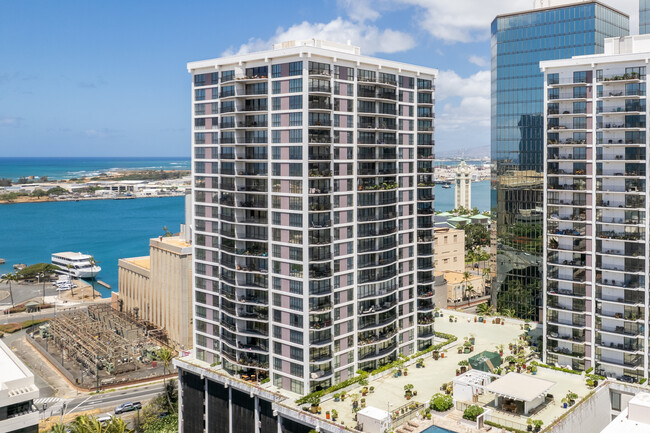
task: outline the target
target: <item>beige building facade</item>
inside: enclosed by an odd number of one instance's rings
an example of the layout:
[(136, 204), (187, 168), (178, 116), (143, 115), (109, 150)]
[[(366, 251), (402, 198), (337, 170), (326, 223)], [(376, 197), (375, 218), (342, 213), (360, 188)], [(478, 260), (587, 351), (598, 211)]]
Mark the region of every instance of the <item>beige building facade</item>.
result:
[(119, 259), (119, 297), (122, 302), (123, 311), (131, 313), (166, 330), (171, 345), (177, 349), (190, 349), (192, 345), (192, 246), (180, 236), (155, 238), (150, 240), (150, 255), (142, 257)]
[(434, 233), (434, 270), (442, 272), (450, 271), (461, 272), (465, 271), (465, 234), (464, 230), (449, 228), (435, 228)]
[[(485, 288), (486, 287), (484, 278), (480, 275), (473, 274), (469, 274), (469, 278), (466, 282), (463, 272), (444, 272), (443, 274), (447, 284), (447, 288), (448, 306), (456, 305), (456, 304), (460, 305), (464, 302), (467, 303), (469, 295), (470, 300), (479, 297), (484, 296), (486, 291)], [(471, 286), (472, 291), (468, 292), (466, 289)]]

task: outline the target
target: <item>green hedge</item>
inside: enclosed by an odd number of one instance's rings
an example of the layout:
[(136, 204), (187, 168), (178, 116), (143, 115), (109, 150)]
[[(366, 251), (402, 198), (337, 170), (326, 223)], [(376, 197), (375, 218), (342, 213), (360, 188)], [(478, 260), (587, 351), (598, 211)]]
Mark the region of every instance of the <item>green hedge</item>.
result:
[(477, 417), (482, 414), (484, 413), (484, 409), (481, 407), (477, 405), (470, 405), (465, 409), (463, 414), (463, 418), (472, 421), (476, 421)]
[(360, 372), (359, 375), (348, 379), (338, 384), (332, 386), (324, 390), (316, 391), (300, 398), (296, 400), (296, 404), (300, 405), (318, 400), (325, 395), (332, 393), (349, 386), (355, 384), (364, 379), (367, 379), (369, 375), (375, 375), (402, 364), (408, 360), (413, 359), (435, 350), (439, 350), (443, 347), (457, 340), (456, 336), (449, 334), (434, 332), (435, 336), (446, 340), (445, 342), (435, 345), (421, 351), (417, 352), (413, 355), (409, 357), (402, 357), (392, 362), (378, 368), (369, 373), (365, 372)]
[(557, 367), (544, 364), (535, 361), (531, 362), (531, 364), (536, 366), (550, 369), (563, 372), (577, 375), (581, 375), (583, 373), (582, 372), (569, 369), (565, 368)]
[(441, 394), (443, 393), (436, 393), (432, 398), (430, 404), (430, 409), (440, 412), (445, 412), (453, 407), (453, 399), (451, 395)]
[(529, 433), (526, 431), (522, 430), (511, 427), (507, 427), (491, 421), (485, 421), (484, 424), (500, 429), (505, 429), (506, 431), (510, 431), (516, 433)]

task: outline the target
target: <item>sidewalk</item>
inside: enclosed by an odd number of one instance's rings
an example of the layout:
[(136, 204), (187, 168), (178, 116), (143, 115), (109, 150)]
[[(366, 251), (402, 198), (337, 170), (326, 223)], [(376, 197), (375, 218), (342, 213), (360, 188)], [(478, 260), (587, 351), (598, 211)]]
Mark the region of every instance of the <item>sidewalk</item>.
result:
[(62, 377), (58, 371), (46, 360), (26, 341), (26, 337), (13, 341), (10, 347), (35, 375), (37, 375), (53, 388), (55, 396), (61, 398), (74, 398), (80, 394), (66, 379)]

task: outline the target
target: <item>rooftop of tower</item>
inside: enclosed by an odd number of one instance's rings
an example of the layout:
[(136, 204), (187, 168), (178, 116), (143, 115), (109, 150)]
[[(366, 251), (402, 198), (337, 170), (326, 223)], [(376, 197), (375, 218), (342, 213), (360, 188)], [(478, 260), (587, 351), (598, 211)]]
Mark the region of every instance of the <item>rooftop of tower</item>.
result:
[(532, 9), (524, 10), (496, 15), (496, 19), (512, 16), (538, 12), (547, 10), (593, 3), (598, 4), (622, 15), (629, 18), (629, 15), (615, 8), (610, 5), (598, 0), (535, 0)]
[(357, 46), (313, 38), (311, 39), (286, 41), (274, 44), (270, 50), (227, 56), (211, 59), (191, 62), (187, 63), (188, 72), (193, 73), (200, 69), (206, 72), (218, 71), (222, 68), (245, 67), (246, 62), (258, 62), (262, 60), (268, 63), (286, 57), (303, 57), (308, 61), (314, 55), (317, 62), (318, 56), (331, 59), (335, 62), (342, 61), (354, 62), (360, 67), (371, 65), (389, 69), (398, 72), (430, 75), (437, 77), (438, 69), (411, 64), (393, 61), (380, 58), (361, 55), (361, 48)]

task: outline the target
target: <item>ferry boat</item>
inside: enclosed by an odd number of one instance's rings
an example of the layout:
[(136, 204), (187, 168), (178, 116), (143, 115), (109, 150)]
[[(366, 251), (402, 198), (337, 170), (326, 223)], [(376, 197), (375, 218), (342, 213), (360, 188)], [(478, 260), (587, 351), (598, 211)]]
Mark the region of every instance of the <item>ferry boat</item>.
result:
[(86, 254), (71, 252), (60, 252), (52, 255), (52, 264), (57, 266), (61, 269), (57, 272), (76, 278), (95, 278), (102, 268), (97, 265), (92, 266), (90, 260), (92, 256)]

